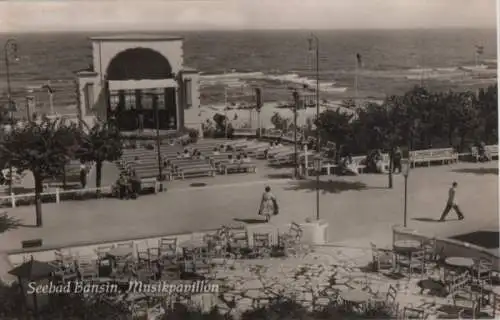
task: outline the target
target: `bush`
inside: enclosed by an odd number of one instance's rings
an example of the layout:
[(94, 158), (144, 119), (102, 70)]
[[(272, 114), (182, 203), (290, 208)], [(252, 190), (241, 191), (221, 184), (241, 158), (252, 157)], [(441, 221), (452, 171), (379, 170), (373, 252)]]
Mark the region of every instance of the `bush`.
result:
[(195, 129), (188, 129), (188, 133), (190, 140), (191, 143), (196, 143), (198, 141), (199, 135), (199, 131)]

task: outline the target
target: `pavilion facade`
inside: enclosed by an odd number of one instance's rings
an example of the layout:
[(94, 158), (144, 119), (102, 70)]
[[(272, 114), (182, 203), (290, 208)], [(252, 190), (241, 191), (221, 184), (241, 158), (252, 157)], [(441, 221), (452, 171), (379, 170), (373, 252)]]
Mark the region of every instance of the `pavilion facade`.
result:
[(78, 107), (79, 116), (83, 118), (90, 115), (94, 115), (102, 119), (113, 119), (121, 131), (132, 131), (158, 128), (163, 131), (180, 131), (185, 127), (184, 110), (188, 108), (198, 108), (200, 103), (199, 88), (199, 72), (185, 67), (183, 59), (183, 38), (152, 35), (118, 36), (95, 37), (91, 38), (92, 45), (93, 63), (90, 68), (77, 73)]

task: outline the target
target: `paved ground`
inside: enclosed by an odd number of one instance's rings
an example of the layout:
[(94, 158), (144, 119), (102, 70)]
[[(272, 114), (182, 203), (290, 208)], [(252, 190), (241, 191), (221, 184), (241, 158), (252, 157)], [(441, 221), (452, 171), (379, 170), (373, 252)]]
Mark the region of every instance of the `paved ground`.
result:
[[(279, 200), (281, 212), (274, 220), (279, 224), (294, 221), (303, 221), (307, 217), (314, 217), (316, 212), (315, 181), (262, 180), (258, 175), (244, 176), (236, 175), (226, 180), (222, 177), (207, 179), (210, 183), (218, 185), (201, 188), (188, 187), (194, 181), (174, 182), (168, 192), (157, 195), (145, 196), (136, 200), (103, 199), (78, 202), (64, 202), (60, 204), (44, 204), (43, 209), (44, 224), (43, 228), (23, 227), (0, 234), (0, 251), (20, 248), (20, 240), (42, 238), (45, 245), (64, 245), (76, 242), (114, 240), (160, 234), (191, 232), (197, 230), (217, 228), (224, 224), (234, 223), (234, 219), (256, 219), (260, 197), (265, 185), (269, 184)], [(498, 180), (497, 162), (486, 164), (464, 164), (416, 169), (411, 172), (408, 184), (408, 226), (422, 231), (447, 236), (498, 226)], [(395, 176), (393, 190), (386, 189), (387, 177), (380, 175), (364, 175), (356, 177), (323, 177), (321, 184), (320, 207), (321, 218), (329, 222), (329, 241), (345, 244), (367, 246), (371, 240), (381, 244), (390, 243), (392, 224), (403, 223), (403, 192), (404, 180), (402, 176)], [(459, 182), (458, 200), (466, 216), (466, 220), (441, 223), (430, 220), (438, 218), (443, 208), (449, 185), (453, 180)], [(34, 224), (34, 207), (21, 207), (9, 210), (9, 214), (20, 219), (27, 225)], [(279, 171), (273, 178), (284, 178)], [(223, 181), (232, 183), (224, 185)]]

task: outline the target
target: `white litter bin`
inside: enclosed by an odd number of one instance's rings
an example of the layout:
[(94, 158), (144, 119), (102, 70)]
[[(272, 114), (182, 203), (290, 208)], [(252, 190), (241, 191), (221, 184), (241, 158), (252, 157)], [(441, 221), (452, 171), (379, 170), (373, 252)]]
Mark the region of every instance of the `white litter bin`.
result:
[(316, 221), (300, 223), (300, 225), (303, 231), (302, 240), (301, 242), (304, 244), (313, 245), (317, 245), (326, 244), (328, 241), (328, 236), (327, 231), (329, 226), (327, 222), (322, 220), (314, 220)]

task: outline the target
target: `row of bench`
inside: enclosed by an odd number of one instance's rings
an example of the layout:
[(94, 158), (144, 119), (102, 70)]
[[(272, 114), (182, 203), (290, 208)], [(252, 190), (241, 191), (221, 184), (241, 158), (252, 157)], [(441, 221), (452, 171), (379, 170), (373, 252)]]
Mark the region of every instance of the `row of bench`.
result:
[[(498, 145), (489, 145), (485, 146), (486, 153), (487, 153), (493, 158), (497, 158), (498, 160)], [(474, 161), (478, 162), (480, 160), (480, 156), (477, 147), (472, 147), (471, 150), (471, 157), (472, 157)]]
[[(168, 179), (173, 179), (176, 177), (183, 179), (187, 177), (204, 176), (214, 176), (216, 172), (227, 174), (231, 172), (256, 172), (257, 166), (253, 163), (232, 163), (229, 159), (230, 152), (217, 155), (213, 155), (213, 150), (216, 145), (208, 145), (204, 146), (198, 145), (193, 145), (192, 149), (198, 149), (207, 159), (197, 159), (185, 158), (177, 159), (178, 153), (183, 151), (178, 148), (160, 148), (161, 156), (169, 160), (169, 166), (162, 169), (162, 173)], [(129, 170), (134, 169), (136, 173), (141, 179), (155, 176), (159, 176), (157, 152), (149, 150), (136, 150), (125, 153), (121, 160), (120, 166), (125, 170)], [(139, 162), (134, 159), (139, 156)]]

